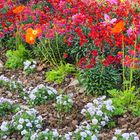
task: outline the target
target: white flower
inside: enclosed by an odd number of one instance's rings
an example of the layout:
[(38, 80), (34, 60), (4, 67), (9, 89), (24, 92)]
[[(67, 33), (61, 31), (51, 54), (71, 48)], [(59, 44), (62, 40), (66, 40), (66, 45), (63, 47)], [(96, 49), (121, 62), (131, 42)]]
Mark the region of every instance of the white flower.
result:
[(59, 135), (57, 130), (55, 128), (53, 132), (54, 137), (58, 137)]
[(0, 127), (2, 131), (8, 131), (8, 126), (7, 128), (8, 122), (4, 122), (6, 121), (2, 122), (1, 127)]
[(41, 125), (39, 124), (36, 125), (37, 128), (41, 128)]
[(97, 119), (92, 119), (92, 124), (95, 125), (99, 122), (98, 121)]
[(97, 115), (102, 116), (103, 114), (104, 113), (100, 110), (96, 112)]
[(137, 136), (133, 138), (135, 139), (133, 140), (140, 140), (138, 136)]
[(93, 107), (93, 104), (91, 103), (87, 103), (86, 107), (88, 108)]
[(115, 136), (111, 139), (113, 140), (117, 140), (117, 137)]
[(71, 138), (69, 134), (65, 134), (65, 136), (64, 136), (66, 140), (71, 140)]
[(110, 105), (106, 105), (106, 109), (110, 111), (113, 111), (114, 107)]
[(101, 121), (101, 125), (104, 126), (106, 125), (106, 122), (105, 121)]
[(35, 140), (37, 136), (37, 133), (34, 133), (31, 137), (30, 139), (33, 140)]
[(129, 133), (123, 133), (122, 136), (124, 138), (127, 140), (129, 139)]
[(120, 129), (116, 129), (115, 131), (115, 135), (120, 135), (121, 134), (121, 130)]
[(29, 97), (31, 100), (35, 100), (36, 97), (32, 92), (29, 96)]
[(85, 131), (90, 137), (92, 134), (92, 132), (88, 130), (85, 130)]
[(65, 101), (64, 100), (63, 105), (67, 105), (67, 102)]
[(81, 137), (82, 137), (86, 138), (87, 136), (88, 135), (84, 132), (80, 132)]
[(26, 125), (28, 127), (32, 127), (32, 125), (29, 121)]
[(28, 133), (26, 130), (22, 130), (24, 131), (21, 131), (21, 135), (24, 135)]
[(131, 131), (130, 136), (136, 136), (138, 135), (134, 132), (132, 132)]
[(94, 134), (91, 138), (91, 140), (98, 140), (96, 136)]
[(20, 123), (17, 127), (18, 130), (21, 130), (23, 127)]
[(40, 114), (37, 118), (41, 121), (43, 120), (42, 116)]
[(24, 123), (24, 119), (22, 118), (20, 118), (19, 120), (19, 124), (20, 122), (21, 124)]
[(86, 109), (82, 109), (81, 112), (81, 114), (85, 114), (86, 113)]

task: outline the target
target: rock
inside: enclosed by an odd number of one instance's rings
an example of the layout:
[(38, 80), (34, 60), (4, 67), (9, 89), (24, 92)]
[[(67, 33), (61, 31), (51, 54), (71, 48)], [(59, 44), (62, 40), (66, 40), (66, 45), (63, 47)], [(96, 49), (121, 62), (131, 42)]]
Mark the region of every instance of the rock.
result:
[(73, 79), (69, 85), (67, 86), (77, 86), (79, 83), (77, 79)]
[(10, 98), (14, 95), (9, 91), (6, 91), (7, 97)]

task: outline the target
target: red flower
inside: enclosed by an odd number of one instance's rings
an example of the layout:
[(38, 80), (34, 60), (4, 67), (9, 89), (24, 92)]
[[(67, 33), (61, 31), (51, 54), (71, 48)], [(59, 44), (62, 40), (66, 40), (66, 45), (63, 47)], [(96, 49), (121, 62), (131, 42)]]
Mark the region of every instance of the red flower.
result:
[(105, 67), (107, 67), (111, 64), (107, 61), (109, 60), (104, 59), (103, 58), (102, 63)]
[(93, 50), (91, 53), (94, 57), (98, 56), (98, 51), (97, 50)]
[(89, 69), (94, 67), (94, 65), (93, 64), (89, 64), (85, 66), (87, 67), (85, 68)]
[(63, 57), (65, 60), (68, 56), (68, 54), (66, 53), (65, 54), (64, 52)]

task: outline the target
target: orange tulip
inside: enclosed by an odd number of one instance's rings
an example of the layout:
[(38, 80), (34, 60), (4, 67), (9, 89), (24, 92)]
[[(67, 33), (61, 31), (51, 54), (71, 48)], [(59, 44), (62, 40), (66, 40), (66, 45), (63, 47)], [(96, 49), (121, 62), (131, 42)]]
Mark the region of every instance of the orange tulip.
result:
[(21, 5), (22, 6), (19, 6), (13, 9), (13, 13), (17, 14), (22, 12), (24, 10), (25, 6)]
[(112, 33), (120, 33), (125, 29), (124, 26), (124, 21), (119, 21), (121, 22), (118, 22), (112, 30)]

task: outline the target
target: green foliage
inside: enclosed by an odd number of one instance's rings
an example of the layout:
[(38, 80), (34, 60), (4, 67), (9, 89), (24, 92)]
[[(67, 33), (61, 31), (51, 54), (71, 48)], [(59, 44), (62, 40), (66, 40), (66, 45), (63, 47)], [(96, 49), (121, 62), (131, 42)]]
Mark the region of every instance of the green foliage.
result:
[(19, 106), (17, 105), (12, 104), (8, 102), (2, 102), (4, 103), (0, 104), (0, 117), (2, 117), (6, 115), (7, 113), (12, 112), (10, 113), (15, 113), (19, 110)]
[(20, 45), (17, 50), (8, 50), (6, 53), (6, 55), (8, 59), (6, 62), (6, 67), (9, 68), (14, 69), (19, 68), (23, 66), (23, 62), (27, 59), (29, 58), (29, 51), (26, 49), (25, 48), (23, 45)]
[(47, 87), (39, 85), (40, 86), (38, 86), (31, 91), (29, 93), (28, 97), (26, 98), (29, 105), (32, 106), (44, 104), (49, 100), (53, 100), (56, 96), (57, 91), (54, 89), (50, 87)]
[(113, 104), (115, 108), (114, 115), (121, 115), (130, 110), (130, 112), (131, 110), (133, 114), (137, 116), (140, 116), (140, 99), (138, 93), (137, 95), (138, 91), (135, 91), (135, 87), (132, 87), (131, 89), (123, 91), (119, 91), (115, 89), (107, 91), (109, 92), (109, 93), (112, 97)]
[(94, 68), (88, 69), (84, 69), (79, 72), (78, 78), (80, 83), (86, 88), (87, 92), (87, 93), (94, 94), (107, 94), (107, 90), (111, 89), (118, 88), (118, 84), (120, 79), (118, 70), (114, 68), (112, 67), (114, 66), (111, 66), (105, 67), (100, 64), (97, 64)]
[(70, 73), (74, 72), (75, 71), (75, 67), (73, 65), (69, 64), (64, 64), (60, 63), (62, 64), (56, 68), (55, 69), (50, 71), (46, 73), (46, 81), (52, 82), (56, 82), (60, 84), (61, 83), (62, 83), (65, 77)]

